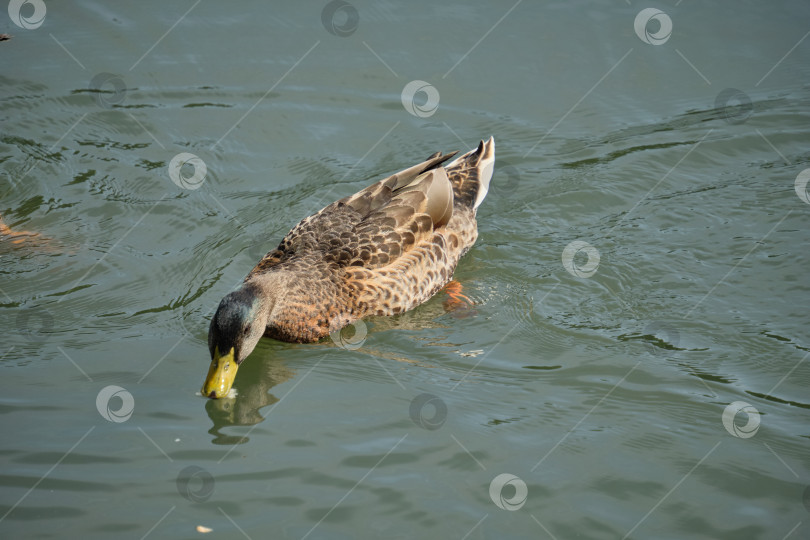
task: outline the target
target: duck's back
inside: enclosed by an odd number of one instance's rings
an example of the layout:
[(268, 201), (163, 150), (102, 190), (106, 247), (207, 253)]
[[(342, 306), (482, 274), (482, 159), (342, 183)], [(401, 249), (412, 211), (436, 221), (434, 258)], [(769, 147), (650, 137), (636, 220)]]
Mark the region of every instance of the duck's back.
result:
[(285, 293), (268, 324), (268, 335), (287, 341), (315, 341), (359, 319), (372, 315), (392, 315), (409, 310), (430, 298), (450, 280), (459, 260), (477, 239), (476, 209), (486, 195), (494, 164), (494, 142), (492, 138), (475, 149), (443, 166), (452, 155), (435, 154), (426, 161), (380, 181), (357, 193), (336, 202), (297, 224), (275, 249), (266, 255), (247, 277), (246, 282), (276, 272), (287, 275)]

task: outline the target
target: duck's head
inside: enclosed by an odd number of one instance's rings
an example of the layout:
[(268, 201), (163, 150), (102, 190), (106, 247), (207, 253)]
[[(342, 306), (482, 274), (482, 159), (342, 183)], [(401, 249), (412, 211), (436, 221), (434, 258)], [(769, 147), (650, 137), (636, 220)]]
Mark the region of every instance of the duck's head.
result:
[(257, 288), (246, 284), (223, 298), (210, 324), (208, 342), (211, 359), (211, 364), (206, 378), (201, 390), (202, 395), (211, 398), (225, 397), (231, 389), (239, 366), (252, 351), (264, 333), (267, 321), (268, 310), (260, 292)]

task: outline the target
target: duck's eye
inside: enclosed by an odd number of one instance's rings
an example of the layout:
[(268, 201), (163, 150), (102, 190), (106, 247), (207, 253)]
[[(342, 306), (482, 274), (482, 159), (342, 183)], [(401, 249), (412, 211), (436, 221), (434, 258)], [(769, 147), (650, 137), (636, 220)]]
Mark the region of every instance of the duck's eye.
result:
[(248, 326), (246, 326), (243, 332), (244, 335), (248, 335), (250, 333), (251, 327), (249, 324)]

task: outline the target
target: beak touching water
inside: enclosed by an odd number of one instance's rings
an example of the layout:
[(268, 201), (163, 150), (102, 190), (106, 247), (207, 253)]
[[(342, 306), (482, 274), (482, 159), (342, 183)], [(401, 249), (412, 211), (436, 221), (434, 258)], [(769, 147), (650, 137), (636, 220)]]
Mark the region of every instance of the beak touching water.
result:
[(238, 369), (238, 365), (235, 358), (235, 352), (234, 347), (230, 349), (227, 354), (221, 355), (217, 347), (201, 391), (203, 396), (211, 398), (221, 398), (227, 396), (233, 384)]

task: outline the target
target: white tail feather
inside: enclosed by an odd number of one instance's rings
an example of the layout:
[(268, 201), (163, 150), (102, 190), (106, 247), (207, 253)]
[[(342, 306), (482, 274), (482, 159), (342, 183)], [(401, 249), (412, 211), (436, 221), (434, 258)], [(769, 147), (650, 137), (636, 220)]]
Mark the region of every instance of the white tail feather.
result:
[(474, 206), (474, 210), (482, 203), (487, 194), (494, 169), (495, 159), (495, 144), (494, 139), (492, 136), (484, 144), (484, 157), (479, 164), (479, 187)]

